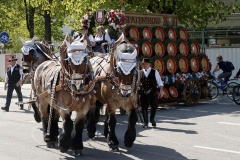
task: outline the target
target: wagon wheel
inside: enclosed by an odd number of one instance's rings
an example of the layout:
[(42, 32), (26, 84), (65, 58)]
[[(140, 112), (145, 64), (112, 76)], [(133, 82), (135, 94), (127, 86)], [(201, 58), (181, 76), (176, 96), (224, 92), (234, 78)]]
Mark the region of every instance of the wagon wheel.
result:
[(197, 104), (199, 100), (201, 95), (200, 84), (196, 79), (190, 79), (185, 85), (183, 91), (183, 100), (184, 100), (186, 105), (191, 106), (193, 106)]

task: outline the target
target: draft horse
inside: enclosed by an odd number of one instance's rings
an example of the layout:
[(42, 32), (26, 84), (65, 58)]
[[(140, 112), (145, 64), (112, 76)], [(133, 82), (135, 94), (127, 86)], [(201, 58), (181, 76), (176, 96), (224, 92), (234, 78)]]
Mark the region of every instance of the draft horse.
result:
[[(38, 98), (39, 108), (41, 116), (44, 137), (44, 141), (47, 143), (48, 147), (54, 147), (58, 134), (58, 120), (60, 116), (63, 120), (63, 131), (59, 138), (59, 148), (61, 152), (66, 152), (71, 147), (74, 155), (82, 155), (83, 144), (82, 139), (82, 134), (84, 127), (84, 119), (90, 108), (91, 104), (90, 102), (94, 95), (93, 90), (95, 85), (94, 76), (87, 52), (86, 51), (87, 46), (91, 46), (87, 36), (83, 36), (80, 40), (71, 43), (70, 36), (67, 35), (60, 49), (60, 55), (61, 61), (53, 60), (46, 61), (39, 65), (39, 66), (36, 70), (34, 78), (34, 84)], [(76, 111), (76, 118), (74, 124), (70, 116), (71, 111)], [(93, 129), (88, 127), (88, 131), (94, 135), (96, 131), (95, 123), (92, 124)], [(73, 129), (73, 135), (71, 134)]]
[[(23, 46), (21, 49), (23, 57), (22, 58), (22, 64), (24, 77), (23, 82), (24, 84), (24, 82), (28, 76), (30, 76), (31, 82), (31, 86), (33, 90), (33, 94), (35, 98), (36, 96), (36, 91), (34, 90), (33, 83), (33, 79), (34, 73), (36, 69), (39, 65), (45, 61), (52, 59), (51, 50), (51, 45), (46, 42), (45, 40), (40, 41), (36, 41), (35, 37), (28, 41), (23, 40), (20, 36), (21, 43), (22, 41)], [(34, 111), (34, 117), (36, 121), (37, 122), (41, 122), (41, 118), (38, 115), (40, 114), (35, 114), (39, 111), (38, 110), (36, 103), (33, 101), (31, 104), (32, 107)]]
[(96, 94), (95, 95), (97, 99), (96, 104), (98, 108), (102, 104), (100, 103), (106, 104), (106, 119), (104, 123), (104, 134), (107, 140), (110, 150), (117, 151), (119, 142), (116, 136), (115, 132), (116, 120), (115, 113), (116, 109), (121, 107), (126, 110), (129, 115), (128, 123), (129, 122), (127, 130), (124, 137), (124, 142), (126, 147), (131, 148), (136, 137), (136, 131), (135, 127), (137, 120), (137, 110), (138, 100), (137, 87), (140, 79), (139, 74), (139, 68), (136, 49), (125, 37), (123, 33), (120, 38), (115, 42), (114, 47), (114, 54), (106, 55), (105, 57), (101, 57), (97, 56), (90, 59), (93, 69), (97, 81), (95, 85)]

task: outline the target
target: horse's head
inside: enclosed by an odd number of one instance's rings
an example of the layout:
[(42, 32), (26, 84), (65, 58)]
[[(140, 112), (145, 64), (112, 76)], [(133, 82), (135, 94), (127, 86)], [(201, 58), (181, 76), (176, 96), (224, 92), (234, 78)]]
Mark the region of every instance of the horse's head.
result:
[(124, 37), (123, 36), (123, 40), (118, 43), (120, 44), (114, 43), (117, 44), (116, 48), (114, 52), (115, 62), (115, 73), (119, 80), (119, 85), (120, 93), (123, 97), (127, 97), (128, 96), (136, 91), (136, 83), (139, 77), (139, 71), (137, 59), (137, 52), (135, 47)]
[(23, 42), (23, 46), (21, 49), (23, 55), (22, 62), (23, 69), (23, 73), (28, 73), (35, 70), (37, 66), (43, 62), (44, 61), (50, 59), (52, 59), (51, 50), (51, 46), (44, 40), (40, 42), (39, 41), (35, 41), (35, 37), (34, 36), (31, 40), (27, 41), (25, 41), (21, 38), (20, 37), (22, 44)]
[(23, 56), (22, 60), (23, 72), (25, 73), (29, 73), (30, 71), (30, 66), (36, 62), (37, 61), (36, 57), (36, 53), (35, 38), (34, 36), (31, 40), (27, 41), (24, 40), (20, 37), (22, 44), (23, 42), (23, 47), (21, 49)]
[(86, 92), (89, 92), (89, 88), (92, 87), (93, 79), (94, 79), (89, 60), (87, 47), (90, 45), (90, 41), (88, 40), (87, 36), (83, 36), (79, 41), (75, 41), (71, 43), (68, 38), (65, 38), (64, 43), (63, 43), (67, 48), (61, 52), (61, 55), (62, 61), (68, 62), (64, 65), (65, 69), (69, 74), (69, 82), (71, 82), (71, 88), (76, 91), (77, 94), (86, 94)]

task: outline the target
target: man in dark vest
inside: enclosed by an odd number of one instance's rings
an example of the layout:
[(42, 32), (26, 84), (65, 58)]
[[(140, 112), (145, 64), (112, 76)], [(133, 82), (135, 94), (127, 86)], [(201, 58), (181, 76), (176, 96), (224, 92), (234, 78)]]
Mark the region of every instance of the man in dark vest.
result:
[(142, 111), (144, 122), (144, 126), (142, 127), (148, 127), (148, 108), (150, 103), (151, 109), (150, 122), (151, 122), (153, 127), (156, 127), (156, 123), (154, 119), (158, 108), (158, 99), (163, 97), (163, 83), (159, 74), (159, 72), (151, 68), (151, 63), (149, 59), (148, 58), (144, 58), (142, 61), (142, 68), (143, 68), (140, 73), (141, 75), (141, 80), (140, 78), (141, 83), (140, 98), (140, 100)]
[[(9, 107), (11, 102), (13, 90), (15, 89), (16, 92), (18, 97), (19, 102), (21, 102), (23, 101), (21, 89), (22, 77), (22, 71), (20, 67), (20, 65), (16, 64), (17, 59), (13, 56), (11, 56), (11, 58), (7, 61), (10, 62), (10, 66), (7, 67), (7, 72), (5, 77), (5, 81), (4, 90), (7, 90), (7, 95), (5, 107), (1, 107), (1, 109), (6, 111), (7, 112), (9, 111)], [(20, 109), (23, 109), (23, 104), (21, 104), (20, 107)]]

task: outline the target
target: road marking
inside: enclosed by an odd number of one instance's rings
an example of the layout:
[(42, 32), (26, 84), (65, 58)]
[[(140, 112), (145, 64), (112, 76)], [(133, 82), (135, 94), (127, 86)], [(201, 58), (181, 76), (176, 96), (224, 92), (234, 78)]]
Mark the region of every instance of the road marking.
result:
[(206, 113), (210, 111), (199, 110), (195, 110), (195, 112), (197, 112)]
[(192, 111), (192, 109), (179, 109), (177, 110), (188, 111)]
[(223, 122), (217, 122), (217, 123), (230, 125), (236, 125), (240, 126), (240, 124), (239, 123), (235, 123)]
[(180, 118), (174, 117), (162, 116), (160, 116), (156, 115), (156, 117), (165, 118), (174, 119), (178, 119)]
[(192, 147), (205, 149), (218, 151), (231, 153), (240, 154), (240, 152), (236, 151), (228, 150), (223, 149), (213, 148), (201, 146), (194, 146)]

